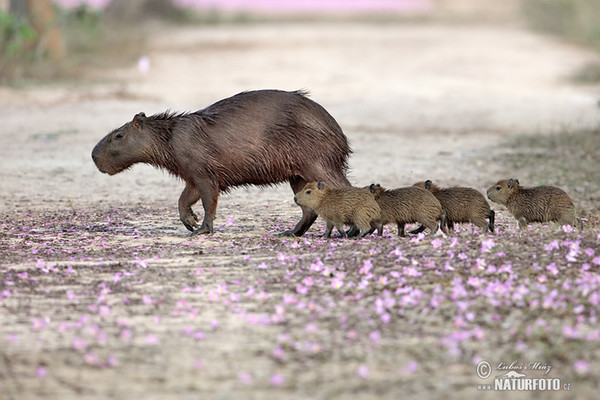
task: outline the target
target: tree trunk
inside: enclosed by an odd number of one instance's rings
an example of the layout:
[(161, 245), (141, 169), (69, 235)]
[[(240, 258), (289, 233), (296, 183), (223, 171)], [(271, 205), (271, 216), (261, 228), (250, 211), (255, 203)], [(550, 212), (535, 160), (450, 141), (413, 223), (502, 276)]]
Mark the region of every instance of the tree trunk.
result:
[(10, 0), (10, 13), (19, 17), (27, 18), (35, 31), (37, 36), (37, 48), (48, 56), (52, 60), (59, 60), (64, 56), (65, 50), (60, 28), (58, 24), (56, 12), (50, 0)]

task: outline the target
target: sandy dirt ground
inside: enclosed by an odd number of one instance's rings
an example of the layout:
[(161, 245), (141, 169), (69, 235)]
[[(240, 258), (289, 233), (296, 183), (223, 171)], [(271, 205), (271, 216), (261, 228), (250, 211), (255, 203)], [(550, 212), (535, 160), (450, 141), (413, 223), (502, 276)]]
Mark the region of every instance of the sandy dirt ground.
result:
[[(598, 351), (567, 340), (558, 324), (587, 315), (582, 328), (589, 336), (599, 329), (587, 304), (583, 313), (572, 299), (563, 300), (570, 311), (536, 307), (518, 300), (481, 303), (491, 288), (455, 303), (458, 281), (473, 278), (472, 267), (483, 262), (530, 271), (531, 292), (539, 277), (535, 265), (555, 261), (564, 273), (568, 243), (578, 241), (577, 269), (597, 259), (599, 242), (593, 231), (582, 237), (548, 227), (520, 234), (508, 212), (497, 204), (499, 236), (489, 240), (466, 227), (454, 237), (396, 239), (393, 227), (381, 238), (321, 241), (321, 220), (300, 240), (275, 235), (293, 226), (300, 215), (287, 185), (270, 188), (241, 188), (221, 197), (213, 236), (189, 238), (177, 215), (177, 200), (183, 185), (179, 180), (145, 165), (112, 177), (97, 172), (89, 153), (100, 138), (141, 111), (194, 110), (241, 91), (260, 88), (305, 89), (337, 119), (353, 146), (350, 181), (358, 186), (376, 182), (394, 188), (425, 179), (484, 190), (499, 179), (520, 175), (502, 162), (503, 144), (514, 135), (552, 133), (597, 125), (600, 120), (597, 90), (569, 82), (568, 75), (595, 57), (587, 50), (509, 25), (498, 26), (340, 22), (299, 23), (163, 28), (148, 39), (149, 71), (142, 72), (136, 67), (88, 71), (95, 83), (58, 83), (17, 89), (0, 88), (0, 379), (0, 399), (160, 398), (165, 399), (298, 398), (340, 399), (460, 396), (466, 398), (490, 397), (476, 386), (492, 382), (476, 376), (478, 362), (539, 362), (553, 364), (551, 376), (573, 384), (584, 396), (597, 389), (598, 366)], [(531, 256), (533, 246), (548, 246), (557, 240), (556, 251)], [(513, 279), (494, 270), (482, 272), (481, 280)], [(521, 390), (512, 398), (529, 398), (540, 393)], [(542, 316), (552, 328), (539, 334)], [(518, 238), (505, 246), (502, 235)], [(570, 359), (560, 351), (581, 355)]]

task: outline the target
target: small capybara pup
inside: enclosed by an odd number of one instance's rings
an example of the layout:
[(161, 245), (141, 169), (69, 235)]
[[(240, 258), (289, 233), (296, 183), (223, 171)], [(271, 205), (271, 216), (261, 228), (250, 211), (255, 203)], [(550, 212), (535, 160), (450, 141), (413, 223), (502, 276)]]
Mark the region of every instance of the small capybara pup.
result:
[[(334, 187), (350, 186), (347, 177), (347, 160), (351, 152), (347, 139), (335, 119), (320, 105), (306, 97), (306, 93), (299, 91), (259, 90), (243, 92), (215, 103), (202, 110), (190, 113), (163, 113), (147, 117), (144, 113), (139, 113), (129, 122), (109, 133), (93, 148), (92, 157), (99, 171), (112, 175), (125, 170), (137, 163), (146, 163), (166, 170), (184, 181), (185, 187), (178, 201), (180, 220), (193, 234), (212, 233), (219, 194), (237, 186), (252, 185), (270, 185), (288, 181), (295, 194), (309, 182), (321, 180)], [(300, 236), (311, 226), (318, 215), (312, 210), (302, 206), (302, 218), (293, 229), (283, 234)], [(200, 226), (192, 207), (198, 200), (202, 200), (204, 218)]]
[(398, 236), (405, 236), (405, 224), (410, 223), (420, 223), (426, 228), (430, 228), (430, 235), (436, 234), (439, 220), (443, 231), (445, 228), (445, 214), (440, 203), (430, 191), (417, 187), (406, 187), (389, 190), (385, 189), (378, 184), (371, 184), (369, 188), (381, 210), (381, 227), (378, 231), (378, 235), (382, 234), (382, 225), (396, 222), (398, 229)]
[[(450, 230), (454, 230), (454, 223), (471, 223), (477, 226), (485, 232), (489, 229), (490, 232), (494, 232), (494, 225), (495, 213), (490, 207), (484, 196), (478, 191), (474, 189), (466, 187), (452, 187), (442, 188), (436, 185), (431, 180), (427, 180), (423, 182), (417, 182), (413, 186), (420, 187), (428, 190), (439, 200), (446, 215), (446, 222), (447, 226)], [(418, 233), (425, 229), (421, 227), (410, 233)]]
[(525, 229), (528, 223), (535, 222), (557, 222), (561, 224), (568, 224), (575, 225), (575, 207), (570, 197), (562, 190), (558, 188), (550, 186), (543, 186), (527, 188), (520, 186), (518, 179), (509, 179), (499, 181), (488, 189), (487, 194), (488, 198), (492, 201), (506, 206), (509, 211), (517, 220), (521, 229)]
[(343, 238), (348, 236), (344, 229), (344, 224), (352, 226), (357, 232), (358, 236), (363, 237), (376, 229), (380, 228), (381, 221), (380, 209), (372, 193), (350, 186), (339, 188), (331, 188), (322, 181), (309, 183), (299, 192), (295, 195), (294, 200), (298, 205), (312, 209), (326, 221), (326, 231), (324, 237), (329, 238), (334, 226)]

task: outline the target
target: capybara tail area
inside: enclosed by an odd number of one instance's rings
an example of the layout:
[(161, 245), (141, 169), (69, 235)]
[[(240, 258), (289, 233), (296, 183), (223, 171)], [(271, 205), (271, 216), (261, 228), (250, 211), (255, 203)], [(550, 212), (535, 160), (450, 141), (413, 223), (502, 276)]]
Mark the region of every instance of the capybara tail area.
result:
[(430, 229), (430, 231), (429, 235), (433, 235), (437, 232), (438, 228), (438, 224), (437, 220), (432, 220), (434, 221), (428, 221), (425, 223), (424, 224), (426, 227)]
[(574, 227), (582, 227), (582, 225), (581, 220), (576, 217), (576, 212), (574, 207), (564, 212), (562, 216), (558, 219), (558, 223), (559, 223), (563, 225), (571, 225)]

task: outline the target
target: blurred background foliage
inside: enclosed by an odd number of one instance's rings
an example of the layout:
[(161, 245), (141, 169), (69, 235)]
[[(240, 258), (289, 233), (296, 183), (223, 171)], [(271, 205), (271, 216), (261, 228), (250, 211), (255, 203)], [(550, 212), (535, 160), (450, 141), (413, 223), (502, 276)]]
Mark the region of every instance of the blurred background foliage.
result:
[[(522, 11), (528, 23), (533, 29), (558, 36), (579, 44), (593, 48), (600, 56), (600, 0), (522, 0)], [(586, 65), (572, 77), (578, 82), (587, 83), (600, 83), (600, 61)]]
[[(264, 21), (264, 17), (244, 11), (220, 11), (218, 7), (220, 0), (213, 0), (208, 8), (204, 0), (0, 0), (0, 84), (19, 84), (33, 80), (44, 80), (82, 77), (87, 65), (97, 68), (122, 65), (139, 57), (149, 31), (156, 28), (157, 20), (162, 24), (200, 23), (204, 24)], [(508, 0), (518, 6), (509, 18), (510, 22), (523, 23), (537, 31), (554, 35), (584, 46), (594, 48), (600, 56), (600, 0)], [(465, 7), (465, 0), (409, 0), (416, 4), (420, 1), (427, 7), (419, 21), (427, 21), (429, 16), (436, 20), (444, 21), (443, 13)], [(580, 82), (591, 83), (600, 83), (600, 61), (584, 67), (574, 78)], [(482, 17), (488, 0), (481, 2), (479, 21), (477, 15), (469, 15), (469, 19), (475, 22), (489, 22), (489, 15)], [(253, 4), (262, 0), (249, 0), (245, 3), (251, 11)], [(276, 18), (289, 18), (289, 15), (276, 14)], [(474, 0), (469, 0), (468, 4), (471, 10)]]

